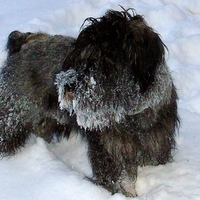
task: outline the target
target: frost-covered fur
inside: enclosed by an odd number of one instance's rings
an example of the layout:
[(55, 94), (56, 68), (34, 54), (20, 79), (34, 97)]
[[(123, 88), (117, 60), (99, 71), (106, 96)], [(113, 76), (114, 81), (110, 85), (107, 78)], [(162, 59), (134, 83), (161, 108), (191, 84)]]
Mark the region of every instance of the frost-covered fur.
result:
[(90, 24), (82, 30), (74, 44), (74, 47), (65, 60), (62, 72), (57, 75), (56, 83), (58, 90), (60, 109), (69, 111), (72, 116), (76, 116), (77, 124), (85, 130), (89, 146), (88, 154), (92, 166), (94, 177), (91, 179), (96, 183), (105, 187), (113, 193), (120, 192), (127, 196), (136, 196), (135, 185), (138, 166), (164, 164), (172, 159), (172, 150), (175, 149), (175, 131), (179, 121), (177, 111), (177, 93), (165, 60), (165, 46), (156, 32), (150, 27), (149, 27), (141, 16), (135, 14), (133, 10), (129, 9), (121, 12), (109, 10), (103, 17), (97, 19), (91, 18), (87, 20)]
[(54, 83), (56, 74), (60, 72), (65, 58), (71, 49), (71, 44), (75, 39), (58, 35), (53, 36), (43, 33), (22, 33), (18, 31), (14, 31), (9, 36), (7, 44), (8, 57), (0, 75), (0, 154), (3, 156), (8, 156), (12, 155), (23, 146), (30, 135), (32, 133), (42, 137), (47, 141), (50, 142), (54, 135), (61, 136), (68, 136), (72, 129), (74, 120), (71, 122), (68, 112), (62, 112), (59, 108), (58, 100), (55, 83)]
[(76, 115), (78, 125), (86, 130), (94, 130), (92, 129), (102, 130), (106, 127), (112, 126), (113, 124), (122, 122), (126, 115), (134, 115), (140, 113), (148, 108), (155, 109), (159, 109), (162, 105), (166, 103), (171, 96), (165, 96), (162, 94), (167, 94), (171, 95), (172, 86), (172, 82), (171, 77), (166, 67), (161, 65), (158, 69), (155, 75), (155, 86), (150, 91), (143, 94), (140, 93), (139, 86), (137, 84), (133, 87), (121, 84), (120, 86), (116, 86), (116, 90), (122, 90), (125, 92), (120, 96), (124, 95), (125, 100), (114, 98), (115, 94), (114, 88), (109, 94), (110, 98), (105, 100), (106, 96), (106, 92), (104, 88), (97, 84), (92, 75), (91, 77), (87, 77), (89, 86), (83, 91), (83, 85), (78, 88), (73, 93), (73, 100), (68, 98), (65, 93), (65, 89), (64, 85), (66, 84), (70, 85), (72, 73), (74, 75), (73, 79), (77, 78), (77, 73), (73, 69), (69, 69), (66, 73), (62, 71), (57, 77), (57, 81), (56, 83), (58, 87), (59, 99), (61, 109), (67, 109), (70, 113), (74, 112)]

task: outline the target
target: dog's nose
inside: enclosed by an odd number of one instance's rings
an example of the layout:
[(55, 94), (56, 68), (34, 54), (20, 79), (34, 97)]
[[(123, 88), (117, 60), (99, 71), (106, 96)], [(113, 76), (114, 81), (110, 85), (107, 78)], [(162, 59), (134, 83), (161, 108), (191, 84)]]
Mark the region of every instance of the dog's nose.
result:
[(76, 85), (75, 81), (74, 83), (66, 83), (64, 86), (64, 90), (67, 92), (73, 92), (76, 86)]

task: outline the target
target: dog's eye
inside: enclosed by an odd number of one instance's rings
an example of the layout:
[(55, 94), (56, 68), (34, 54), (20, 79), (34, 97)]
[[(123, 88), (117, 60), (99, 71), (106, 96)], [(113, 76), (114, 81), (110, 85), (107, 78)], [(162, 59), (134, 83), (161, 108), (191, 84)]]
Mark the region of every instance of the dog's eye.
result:
[(64, 86), (64, 88), (65, 92), (70, 90), (70, 88), (68, 84)]
[(67, 84), (64, 86), (65, 92), (73, 92), (75, 88), (75, 83), (71, 84), (69, 84), (71, 85)]

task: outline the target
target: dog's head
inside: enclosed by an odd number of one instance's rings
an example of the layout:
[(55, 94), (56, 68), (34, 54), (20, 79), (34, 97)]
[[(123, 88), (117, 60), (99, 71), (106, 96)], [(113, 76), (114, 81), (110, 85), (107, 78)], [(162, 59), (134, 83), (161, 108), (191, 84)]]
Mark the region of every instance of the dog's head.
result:
[[(125, 115), (131, 115), (139, 112), (148, 107), (152, 100), (148, 100), (152, 95), (154, 85), (159, 82), (157, 77), (162, 75), (157, 74), (168, 74), (165, 63), (164, 52), (164, 45), (159, 36), (152, 28), (148, 26), (142, 16), (134, 14), (133, 10), (129, 9), (121, 12), (110, 10), (102, 17), (97, 19), (89, 18), (85, 21), (90, 24), (82, 30), (74, 44), (74, 48), (64, 62), (63, 71), (57, 77), (56, 83), (59, 91), (59, 95), (60, 107), (76, 114), (78, 124), (86, 129), (102, 129), (122, 120)], [(166, 81), (160, 87), (169, 82), (170, 77), (168, 76)], [(155, 90), (159, 89), (155, 85)], [(150, 103), (145, 101), (151, 101)]]
[(23, 33), (19, 31), (15, 30), (9, 34), (7, 43), (6, 48), (8, 52), (8, 56), (10, 56), (15, 53), (20, 52), (22, 46), (28, 43), (34, 42), (34, 40), (41, 40), (41, 41), (50, 36), (48, 34), (39, 32), (40, 33), (33, 33), (29, 32)]

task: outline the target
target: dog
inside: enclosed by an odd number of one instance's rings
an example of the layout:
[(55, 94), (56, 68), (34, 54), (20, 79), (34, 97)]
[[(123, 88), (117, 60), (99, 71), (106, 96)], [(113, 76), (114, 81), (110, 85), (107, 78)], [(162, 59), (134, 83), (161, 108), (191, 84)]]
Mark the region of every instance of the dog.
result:
[(112, 193), (121, 193), (128, 197), (138, 196), (135, 187), (138, 166), (165, 164), (173, 160), (173, 152), (176, 148), (175, 136), (179, 123), (179, 118), (177, 108), (178, 95), (165, 59), (165, 51), (166, 47), (158, 34), (147, 24), (142, 16), (135, 14), (133, 8), (121, 11), (109, 10), (101, 18), (87, 18), (77, 39), (63, 36), (51, 36), (45, 33), (23, 33), (15, 31), (10, 34), (7, 45), (8, 57), (1, 73), (0, 90), (0, 152), (2, 156), (14, 155), (27, 140), (32, 132), (50, 142), (55, 136), (60, 137), (68, 137), (73, 129), (84, 137), (88, 144), (88, 155), (94, 176), (89, 178), (92, 182), (105, 188)]
[(76, 116), (76, 120), (79, 127), (84, 129), (88, 144), (88, 156), (92, 166), (93, 174), (92, 181), (97, 184), (102, 186), (112, 192), (113, 194), (118, 192), (130, 197), (135, 197), (137, 194), (135, 187), (138, 166), (166, 164), (167, 162), (172, 161), (173, 153), (176, 147), (175, 135), (179, 122), (179, 118), (177, 110), (177, 104), (178, 96), (170, 73), (165, 58), (165, 51), (166, 47), (159, 36), (146, 22), (142, 16), (135, 14), (133, 9), (124, 10), (120, 11), (108, 10), (105, 15), (99, 18), (89, 18), (85, 21), (84, 26), (78, 37), (74, 43), (74, 47), (66, 58), (64, 62), (62, 71), (57, 75), (56, 82), (58, 90), (58, 98), (61, 110), (67, 110), (71, 116)]
[(18, 31), (14, 31), (9, 35), (6, 48), (8, 53), (8, 56), (0, 75), (0, 152), (1, 156), (10, 156), (15, 154), (19, 150), (21, 146), (24, 146), (31, 133), (44, 138), (46, 141), (50, 142), (55, 136), (60, 137), (68, 137), (73, 128), (75, 120), (70, 121), (72, 119), (67, 112), (62, 112), (59, 108), (56, 87), (54, 83), (56, 74), (60, 72), (65, 58), (71, 49), (75, 39), (70, 37), (66, 37), (58, 35), (52, 36), (45, 33), (22, 33)]

